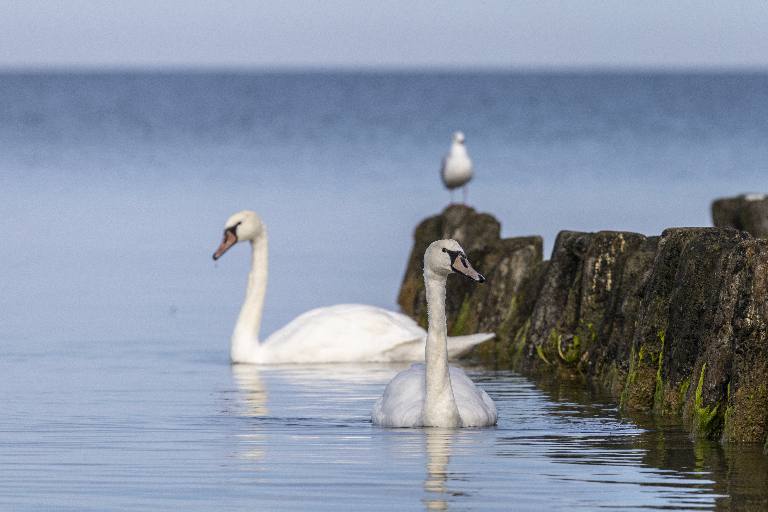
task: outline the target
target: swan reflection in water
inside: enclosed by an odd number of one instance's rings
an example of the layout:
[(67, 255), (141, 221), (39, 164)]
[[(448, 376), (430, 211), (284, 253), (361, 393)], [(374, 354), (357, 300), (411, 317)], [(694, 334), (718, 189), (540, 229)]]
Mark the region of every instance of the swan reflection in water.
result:
[(425, 442), (428, 459), (426, 466), (427, 473), (423, 488), (426, 493), (439, 494), (443, 496), (422, 500), (426, 505), (427, 510), (448, 510), (448, 504), (447, 495), (454, 495), (445, 489), (448, 476), (447, 467), (450, 461), (450, 450), (455, 430), (446, 428), (426, 428), (426, 437)]
[[(231, 365), (233, 378), (239, 391), (237, 402), (234, 412), (240, 416), (253, 417), (260, 417), (267, 416), (269, 412), (267, 405), (269, 394), (266, 384), (260, 375), (257, 367), (252, 365)], [(244, 450), (243, 455), (254, 461), (262, 461), (265, 454), (264, 447), (266, 443), (266, 434), (251, 425), (248, 430), (237, 435), (253, 448), (263, 448)]]
[[(235, 456), (247, 461), (246, 469), (269, 469), (269, 476), (258, 477), (282, 479), (287, 476), (312, 482), (319, 477), (300, 463), (309, 455), (315, 456), (327, 449), (335, 450), (334, 460), (342, 460), (355, 464), (380, 466), (380, 456), (371, 457), (372, 452), (381, 454), (378, 450), (394, 449), (398, 463), (406, 464), (418, 475), (409, 491), (415, 500), (420, 500), (426, 510), (449, 510), (452, 499), (463, 494), (448, 489), (448, 469), (453, 445), (473, 442), (475, 430), (463, 432), (449, 428), (390, 429), (373, 427), (367, 414), (376, 396), (393, 375), (407, 367), (408, 363), (388, 364), (362, 364), (286, 365), (275, 366), (231, 365), (235, 391), (230, 394), (228, 412), (242, 419), (237, 432), (240, 446)], [(325, 427), (344, 425), (342, 433)], [(319, 449), (309, 454), (305, 449)]]

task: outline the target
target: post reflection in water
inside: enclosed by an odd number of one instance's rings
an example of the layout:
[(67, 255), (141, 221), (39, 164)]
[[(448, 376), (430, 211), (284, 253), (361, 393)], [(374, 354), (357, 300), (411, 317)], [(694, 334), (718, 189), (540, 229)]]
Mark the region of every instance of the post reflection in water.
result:
[(701, 439), (691, 440), (687, 431), (676, 419), (642, 414), (634, 414), (630, 417), (641, 427), (645, 429), (643, 436), (643, 445), (646, 449), (642, 461), (644, 466), (681, 474), (705, 475), (711, 482), (711, 489), (716, 498), (717, 510), (728, 510), (761, 511), (768, 510), (768, 458), (758, 443), (721, 443), (715, 440)]

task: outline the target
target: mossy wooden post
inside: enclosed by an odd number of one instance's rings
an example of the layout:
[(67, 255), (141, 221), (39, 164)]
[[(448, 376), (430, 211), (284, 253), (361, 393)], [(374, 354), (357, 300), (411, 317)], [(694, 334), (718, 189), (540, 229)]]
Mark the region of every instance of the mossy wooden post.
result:
[[(634, 357), (631, 362), (626, 388), (622, 398), (622, 406), (634, 410), (653, 410), (658, 413), (679, 412), (683, 406), (679, 399), (692, 391), (687, 388), (694, 379), (694, 366), (704, 339), (711, 328), (713, 304), (713, 293), (717, 288), (716, 270), (723, 253), (749, 235), (732, 229), (706, 228), (672, 228), (662, 233), (657, 254), (643, 292), (644, 301), (638, 316), (638, 324), (633, 342)], [(680, 393), (685, 386), (685, 393)]]
[(712, 320), (708, 327), (708, 334), (697, 358), (694, 375), (700, 376), (696, 390), (689, 390), (686, 397), (686, 416), (691, 419), (691, 427), (694, 433), (733, 442), (740, 441), (767, 442), (768, 433), (768, 241), (748, 239), (742, 241), (724, 253), (716, 272), (717, 286), (712, 298)]
[(768, 237), (768, 196), (761, 194), (743, 194), (737, 197), (723, 198), (713, 201), (711, 209), (714, 226), (719, 227), (728, 227), (746, 231), (756, 238), (763, 238)]
[[(596, 233), (582, 233), (563, 231), (558, 236), (539, 297), (532, 314), (526, 340), (524, 368), (532, 370), (552, 370), (573, 375), (580, 375), (605, 381), (608, 388), (621, 390), (627, 366), (626, 359), (629, 355), (637, 310), (639, 306), (638, 291), (644, 272), (649, 268), (658, 240), (634, 233), (605, 231)], [(625, 359), (617, 362), (619, 355)]]
[(540, 293), (530, 317), (521, 364), (524, 369), (530, 371), (552, 371), (556, 368), (551, 367), (558, 357), (558, 324), (562, 324), (563, 317), (568, 314), (566, 310), (570, 311), (572, 318), (575, 301), (573, 289), (574, 282), (580, 274), (582, 260), (592, 234), (567, 231), (562, 231), (557, 236), (550, 261), (546, 269)]
[(439, 215), (423, 221), (416, 229), (413, 249), (398, 300), (403, 311), (426, 325), (422, 270), (424, 249), (437, 238), (455, 238), (463, 245), (472, 264), (488, 278), (481, 288), (466, 280), (448, 280), (452, 302), (447, 304), (449, 333), (495, 332), (498, 339), (482, 344), (475, 353), (486, 363), (533, 373), (541, 371), (599, 381), (618, 396), (623, 410), (683, 415), (694, 436), (763, 443), (768, 450), (768, 240), (753, 239), (748, 233), (728, 228), (670, 228), (658, 238), (623, 232), (580, 233), (567, 231), (559, 232), (550, 261), (542, 260), (542, 239), (536, 236), (500, 239), (500, 225), (493, 217), (456, 204)]

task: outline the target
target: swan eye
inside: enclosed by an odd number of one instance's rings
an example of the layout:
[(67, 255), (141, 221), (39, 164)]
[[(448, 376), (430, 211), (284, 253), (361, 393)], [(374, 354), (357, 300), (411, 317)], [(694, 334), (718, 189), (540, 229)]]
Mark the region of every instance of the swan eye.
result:
[(226, 229), (225, 232), (230, 232), (235, 238), (235, 239), (239, 238), (237, 236), (236, 230), (237, 228), (241, 223), (242, 222), (238, 222), (238, 223), (231, 227)]
[(442, 251), (448, 254), (450, 258), (452, 266), (458, 262), (456, 261), (461, 261), (466, 268), (467, 264), (466, 255), (461, 251), (455, 251), (444, 248), (443, 247)]

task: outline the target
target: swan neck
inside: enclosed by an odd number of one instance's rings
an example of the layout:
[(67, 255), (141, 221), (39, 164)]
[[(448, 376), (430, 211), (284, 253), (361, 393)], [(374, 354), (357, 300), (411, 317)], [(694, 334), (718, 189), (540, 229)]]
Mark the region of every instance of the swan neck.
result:
[(453, 427), (460, 426), (460, 419), (451, 384), (449, 370), (447, 344), (447, 328), (445, 310), (446, 276), (440, 276), (425, 269), (425, 282), (428, 310), (428, 331), (425, 351), (426, 367), (426, 392), (422, 415), (425, 426)]
[(238, 318), (232, 338), (231, 353), (231, 362), (236, 363), (253, 363), (258, 362), (257, 356), (260, 348), (259, 343), (259, 333), (267, 285), (268, 267), (268, 242), (265, 230), (262, 235), (251, 241), (252, 254), (250, 271), (248, 277), (245, 299)]

